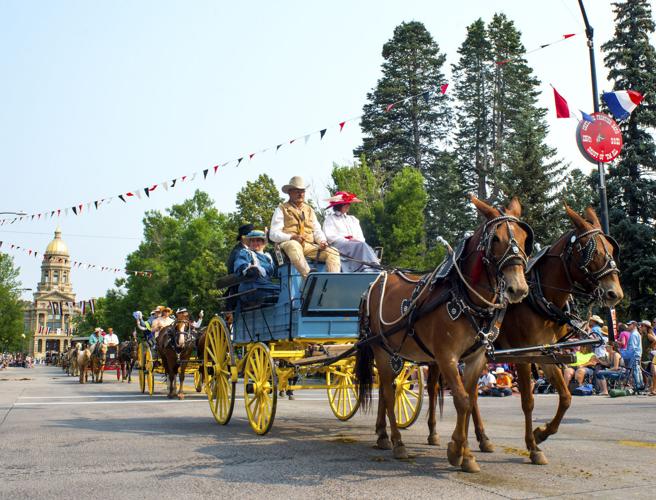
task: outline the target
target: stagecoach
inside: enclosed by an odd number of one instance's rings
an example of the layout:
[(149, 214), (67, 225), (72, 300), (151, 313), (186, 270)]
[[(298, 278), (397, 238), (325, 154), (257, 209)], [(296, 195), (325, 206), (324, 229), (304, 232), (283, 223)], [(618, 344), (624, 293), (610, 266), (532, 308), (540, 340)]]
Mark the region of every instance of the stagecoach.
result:
[[(212, 414), (217, 422), (224, 425), (229, 422), (234, 408), (237, 385), (241, 376), (246, 413), (251, 427), (256, 434), (265, 435), (271, 428), (274, 421), (279, 392), (312, 389), (326, 389), (331, 410), (339, 420), (346, 421), (356, 413), (359, 405), (354, 378), (353, 346), (358, 337), (359, 322), (358, 313), (361, 296), (378, 275), (374, 273), (326, 273), (322, 264), (316, 263), (317, 272), (312, 272), (304, 281), (291, 264), (279, 258), (277, 285), (275, 292), (257, 301), (250, 301), (248, 293), (240, 294), (236, 310), (216, 315), (207, 326), (202, 367), (202, 387), (207, 396)], [(417, 365), (406, 363), (396, 379), (396, 413), (400, 428), (409, 427), (417, 418), (422, 406), (423, 382), (421, 370)]]

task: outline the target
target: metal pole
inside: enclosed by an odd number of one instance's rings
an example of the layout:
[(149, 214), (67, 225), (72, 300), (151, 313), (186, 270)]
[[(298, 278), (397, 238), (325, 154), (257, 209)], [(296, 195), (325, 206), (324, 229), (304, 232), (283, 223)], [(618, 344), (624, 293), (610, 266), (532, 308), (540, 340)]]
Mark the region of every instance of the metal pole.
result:
[[(599, 112), (600, 108), (599, 103), (599, 95), (597, 83), (595, 55), (594, 52), (594, 30), (589, 22), (585, 8), (582, 0), (578, 0), (579, 5), (585, 26), (589, 54), (593, 101), (593, 108), (595, 113)], [(600, 203), (601, 226), (605, 234), (609, 234), (609, 221), (607, 195), (605, 176), (605, 165), (601, 162), (597, 162), (598, 173), (599, 177), (599, 184), (598, 188)], [(614, 327), (611, 309), (609, 308), (607, 316), (609, 332), (609, 340), (614, 342)]]

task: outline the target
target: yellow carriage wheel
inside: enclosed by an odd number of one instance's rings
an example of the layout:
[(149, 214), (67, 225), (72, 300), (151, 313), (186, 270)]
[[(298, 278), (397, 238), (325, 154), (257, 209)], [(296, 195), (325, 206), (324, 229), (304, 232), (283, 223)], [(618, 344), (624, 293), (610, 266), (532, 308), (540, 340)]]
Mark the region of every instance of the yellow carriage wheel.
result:
[(257, 434), (264, 435), (271, 429), (275, 416), (277, 401), (277, 374), (268, 347), (260, 342), (252, 346), (248, 353), (244, 368), (244, 397), (246, 410), (250, 425)]
[(327, 390), (330, 407), (334, 414), (339, 420), (344, 421), (349, 420), (357, 411), (359, 407), (358, 392), (353, 371), (353, 363), (349, 362), (348, 364), (332, 366), (331, 365), (326, 373), (326, 380)]
[(207, 396), (211, 411), (218, 424), (225, 425), (230, 421), (234, 408), (237, 377), (236, 370), (233, 364), (234, 357), (227, 326), (221, 318), (215, 316), (209, 323), (205, 333), (205, 340), (203, 358), (203, 372), (202, 383)]
[(202, 390), (202, 375), (200, 369), (196, 369), (194, 372), (194, 387), (196, 391), (196, 392), (200, 393)]
[(137, 358), (138, 371), (139, 381), (139, 386), (141, 393), (145, 393), (146, 385), (146, 378), (144, 369), (145, 363), (144, 354), (143, 343), (139, 343), (138, 347)]
[(148, 394), (152, 396), (154, 392), (154, 387), (155, 383), (154, 376), (154, 364), (151, 349), (147, 348), (144, 351), (144, 361), (143, 366), (146, 383)]
[(395, 389), (395, 402), (394, 409), (396, 417), (397, 427), (404, 429), (410, 427), (417, 419), (421, 411), (423, 399), (423, 373), (420, 366), (412, 363), (405, 363), (400, 373), (396, 378), (394, 383)]

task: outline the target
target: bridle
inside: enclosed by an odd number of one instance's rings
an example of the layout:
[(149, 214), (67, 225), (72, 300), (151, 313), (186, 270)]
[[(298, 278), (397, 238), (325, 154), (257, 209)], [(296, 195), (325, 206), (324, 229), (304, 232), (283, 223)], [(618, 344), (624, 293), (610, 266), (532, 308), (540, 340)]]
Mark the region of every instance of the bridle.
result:
[[(587, 295), (599, 300), (603, 295), (601, 287), (601, 279), (611, 274), (621, 275), (617, 263), (613, 256), (613, 251), (619, 258), (619, 245), (611, 236), (603, 233), (601, 229), (595, 228), (578, 235), (573, 231), (566, 235), (567, 242), (563, 250), (558, 256), (562, 262), (571, 292)], [(602, 235), (601, 242), (603, 248), (605, 261), (602, 267), (596, 270), (591, 269), (589, 265), (593, 262), (598, 246), (598, 234)], [(570, 270), (570, 265), (574, 265), (583, 276), (585, 287), (573, 279)], [(574, 252), (578, 253), (579, 257), (578, 263), (573, 261)], [(611, 244), (612, 250), (608, 248), (607, 241)]]
[[(477, 246), (477, 251), (483, 252), (482, 258), (485, 265), (493, 265), (499, 274), (507, 265), (515, 265), (517, 261), (525, 270), (528, 263), (528, 259), (533, 247), (534, 234), (532, 228), (525, 222), (513, 216), (504, 214), (487, 221), (483, 227), (483, 234)], [(505, 224), (510, 237), (507, 248), (501, 257), (497, 258), (492, 254), (492, 247), (498, 227)], [(521, 247), (516, 239), (511, 223), (515, 223), (527, 233), (526, 243), (524, 248)]]

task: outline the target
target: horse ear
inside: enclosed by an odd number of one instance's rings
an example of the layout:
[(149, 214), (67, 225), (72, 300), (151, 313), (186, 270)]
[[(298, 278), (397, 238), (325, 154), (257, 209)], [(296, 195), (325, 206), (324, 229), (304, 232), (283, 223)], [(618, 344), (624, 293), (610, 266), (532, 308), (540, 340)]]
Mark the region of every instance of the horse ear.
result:
[(601, 228), (601, 225), (596, 213), (594, 209), (590, 206), (589, 206), (585, 209), (584, 213), (585, 219), (590, 223), (596, 228)]
[(512, 215), (518, 218), (521, 216), (522, 211), (522, 207), (517, 197), (513, 197), (510, 202), (506, 208), (506, 213), (510, 215)]
[(575, 211), (572, 209), (565, 203), (565, 210), (567, 215), (575, 226), (581, 231), (585, 231), (589, 230), (589, 223)]
[(495, 208), (489, 205), (472, 194), (471, 193), (470, 199), (480, 213), (488, 219), (492, 219), (501, 215), (499, 211)]

